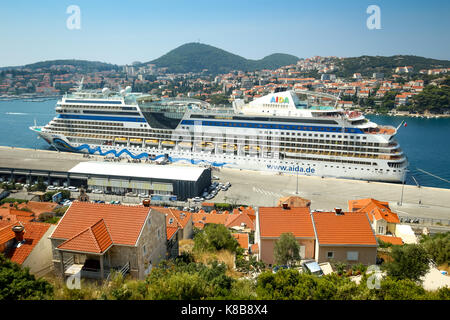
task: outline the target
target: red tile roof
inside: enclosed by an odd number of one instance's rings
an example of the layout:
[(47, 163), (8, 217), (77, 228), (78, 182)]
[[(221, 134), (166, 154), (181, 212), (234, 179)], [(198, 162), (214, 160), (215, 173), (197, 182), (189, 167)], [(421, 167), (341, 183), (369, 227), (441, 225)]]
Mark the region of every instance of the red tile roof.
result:
[(239, 212), (238, 210), (238, 213), (229, 214), (227, 219), (225, 223), (226, 228), (231, 228), (236, 226), (240, 228), (242, 224), (245, 224), (245, 227), (250, 229), (254, 231), (255, 230), (255, 226), (253, 221), (246, 212)]
[(252, 244), (250, 249), (251, 253), (255, 254), (259, 252), (259, 247), (257, 243), (253, 244)]
[[(151, 206), (149, 207), (166, 215), (166, 225), (169, 226), (175, 226), (184, 229), (191, 219), (192, 218), (192, 214), (191, 212), (183, 211), (171, 208), (161, 207), (155, 206)], [(172, 223), (170, 223), (170, 219), (174, 219)]]
[(11, 239), (15, 238), (15, 234), (12, 230), (12, 228), (14, 225), (14, 223), (4, 221), (0, 221), (0, 244), (4, 244), (11, 240)]
[(390, 243), (394, 245), (403, 245), (403, 241), (402, 238), (398, 237), (383, 235), (377, 235), (376, 237), (384, 242)]
[(400, 223), (398, 215), (390, 210), (388, 202), (383, 202), (370, 198), (365, 199), (355, 200), (348, 200), (349, 206), (349, 211), (356, 212), (362, 212), (367, 214), (371, 222), (375, 219), (377, 221), (381, 219), (385, 220), (389, 223)]
[(170, 240), (179, 229), (178, 227), (167, 226), (166, 228), (167, 240)]
[(259, 207), (259, 215), (260, 233), (261, 237), (278, 237), (284, 233), (293, 233), (295, 237), (304, 238), (314, 238), (315, 234), (314, 233), (313, 225), (311, 220), (309, 208), (305, 207), (297, 207), (288, 209), (284, 209), (279, 207)]
[(228, 218), (228, 213), (217, 214), (211, 213), (206, 213), (201, 210), (197, 213), (193, 213), (193, 218), (194, 226), (198, 228), (203, 229), (204, 225), (207, 224), (213, 223), (214, 224), (221, 224), (225, 225), (226, 222)]
[(26, 259), (45, 234), (51, 225), (47, 223), (33, 222), (24, 223), (24, 238), (25, 242), (19, 247), (14, 248), (8, 251), (7, 257), (12, 261), (21, 265)]
[(108, 231), (107, 227), (103, 219), (100, 220), (80, 233), (76, 235), (70, 239), (61, 244), (58, 248), (64, 250), (87, 252), (96, 253), (102, 253), (106, 251), (113, 243)]
[(19, 209), (23, 208), (27, 208), (31, 210), (35, 215), (37, 217), (41, 214), (45, 212), (52, 212), (53, 210), (58, 204), (51, 202), (46, 202), (28, 201), (27, 203), (23, 203), (18, 205)]
[(249, 246), (249, 235), (245, 233), (232, 233), (232, 235), (238, 242), (240, 246), (241, 247), (248, 250)]
[[(57, 239), (64, 239), (69, 240), (82, 233), (86, 232), (98, 222), (103, 219), (112, 242), (115, 244), (128, 245), (135, 245), (137, 241), (143, 226), (147, 217), (151, 211), (151, 208), (140, 206), (131, 206), (103, 204), (74, 201), (59, 222), (57, 227), (50, 238)], [(88, 237), (92, 240), (93, 234), (83, 235), (82, 241)], [(100, 226), (98, 232), (102, 231)]]
[(366, 214), (351, 212), (345, 212), (341, 215), (338, 215), (334, 212), (314, 212), (312, 215), (318, 241), (320, 245), (328, 244), (337, 245), (377, 245), (376, 239), (369, 221)]

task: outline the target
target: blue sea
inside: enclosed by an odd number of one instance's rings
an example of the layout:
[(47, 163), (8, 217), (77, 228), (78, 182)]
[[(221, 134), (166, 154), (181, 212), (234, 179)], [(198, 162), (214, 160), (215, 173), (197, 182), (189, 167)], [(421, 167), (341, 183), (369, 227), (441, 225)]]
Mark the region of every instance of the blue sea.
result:
[[(406, 182), (408, 184), (415, 185), (417, 180), (418, 185), (442, 188), (450, 188), (450, 118), (433, 119), (368, 115), (367, 117), (376, 123), (395, 126), (399, 125), (403, 119), (408, 125), (400, 127), (396, 137), (407, 156), (410, 164)], [(55, 108), (56, 100), (50, 100), (42, 102), (33, 102), (21, 100), (0, 101), (0, 145), (29, 148), (51, 149), (43, 139), (37, 139), (36, 134), (29, 129), (36, 120), (36, 125), (46, 125), (55, 115)]]

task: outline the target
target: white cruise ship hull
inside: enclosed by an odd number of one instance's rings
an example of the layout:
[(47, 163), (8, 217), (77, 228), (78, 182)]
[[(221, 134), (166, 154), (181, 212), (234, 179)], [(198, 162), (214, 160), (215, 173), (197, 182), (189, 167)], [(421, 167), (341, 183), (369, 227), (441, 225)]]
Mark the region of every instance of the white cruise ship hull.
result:
[(57, 103), (56, 110), (59, 114), (45, 127), (30, 127), (57, 150), (101, 155), (108, 157), (123, 157), (156, 160), (166, 156), (170, 162), (210, 166), (314, 176), (343, 178), (375, 181), (404, 182), (408, 162), (397, 142), (393, 139), (397, 130), (392, 127), (381, 127), (367, 120), (360, 114), (350, 114), (328, 107), (302, 108), (293, 92), (275, 93), (255, 100), (248, 105), (235, 105), (233, 109), (223, 110), (207, 110), (202, 100), (197, 108), (183, 108), (173, 104), (155, 106), (138, 104), (137, 97), (145, 102), (146, 97), (127, 93), (111, 96), (107, 90), (100, 94), (79, 92), (65, 97)]

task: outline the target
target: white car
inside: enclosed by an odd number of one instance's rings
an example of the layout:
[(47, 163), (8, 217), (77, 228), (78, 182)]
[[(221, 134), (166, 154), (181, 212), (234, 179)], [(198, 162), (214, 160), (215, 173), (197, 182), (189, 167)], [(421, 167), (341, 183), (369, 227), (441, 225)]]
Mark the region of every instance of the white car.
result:
[(148, 194), (144, 193), (140, 193), (138, 196), (141, 198), (147, 198), (150, 196)]
[(76, 192), (79, 191), (78, 188), (71, 186), (69, 186), (68, 189), (70, 191)]
[(57, 190), (57, 187), (53, 186), (49, 186), (48, 185), (47, 190)]
[(99, 189), (95, 189), (91, 192), (97, 194), (102, 194), (103, 192), (103, 191)]
[(197, 202), (204, 201), (204, 198), (200, 197), (195, 197), (194, 196), (193, 201)]

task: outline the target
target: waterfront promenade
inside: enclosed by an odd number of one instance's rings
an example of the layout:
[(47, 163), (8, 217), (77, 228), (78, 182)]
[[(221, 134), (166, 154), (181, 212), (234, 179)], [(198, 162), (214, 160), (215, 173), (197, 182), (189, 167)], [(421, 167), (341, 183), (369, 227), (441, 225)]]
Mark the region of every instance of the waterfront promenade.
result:
[[(299, 175), (297, 188), (297, 176), (293, 174), (283, 174), (233, 169), (215, 169), (212, 174), (219, 177), (222, 182), (232, 182), (232, 187), (227, 191), (221, 191), (209, 202), (226, 202), (244, 204), (255, 206), (271, 206), (276, 205), (279, 198), (288, 195), (295, 195), (298, 188), (298, 195), (312, 201), (311, 209), (331, 210), (335, 207), (348, 209), (348, 199), (374, 198), (381, 201), (388, 201), (391, 208), (401, 216), (441, 219), (450, 220), (450, 189), (445, 189), (388, 183), (372, 182), (353, 180), (303, 176)], [(67, 171), (80, 162), (85, 161), (102, 161), (106, 158), (100, 156), (91, 156), (87, 158), (81, 154), (31, 149), (6, 147), (0, 147), (0, 167), (13, 167), (21, 169), (46, 170)]]

